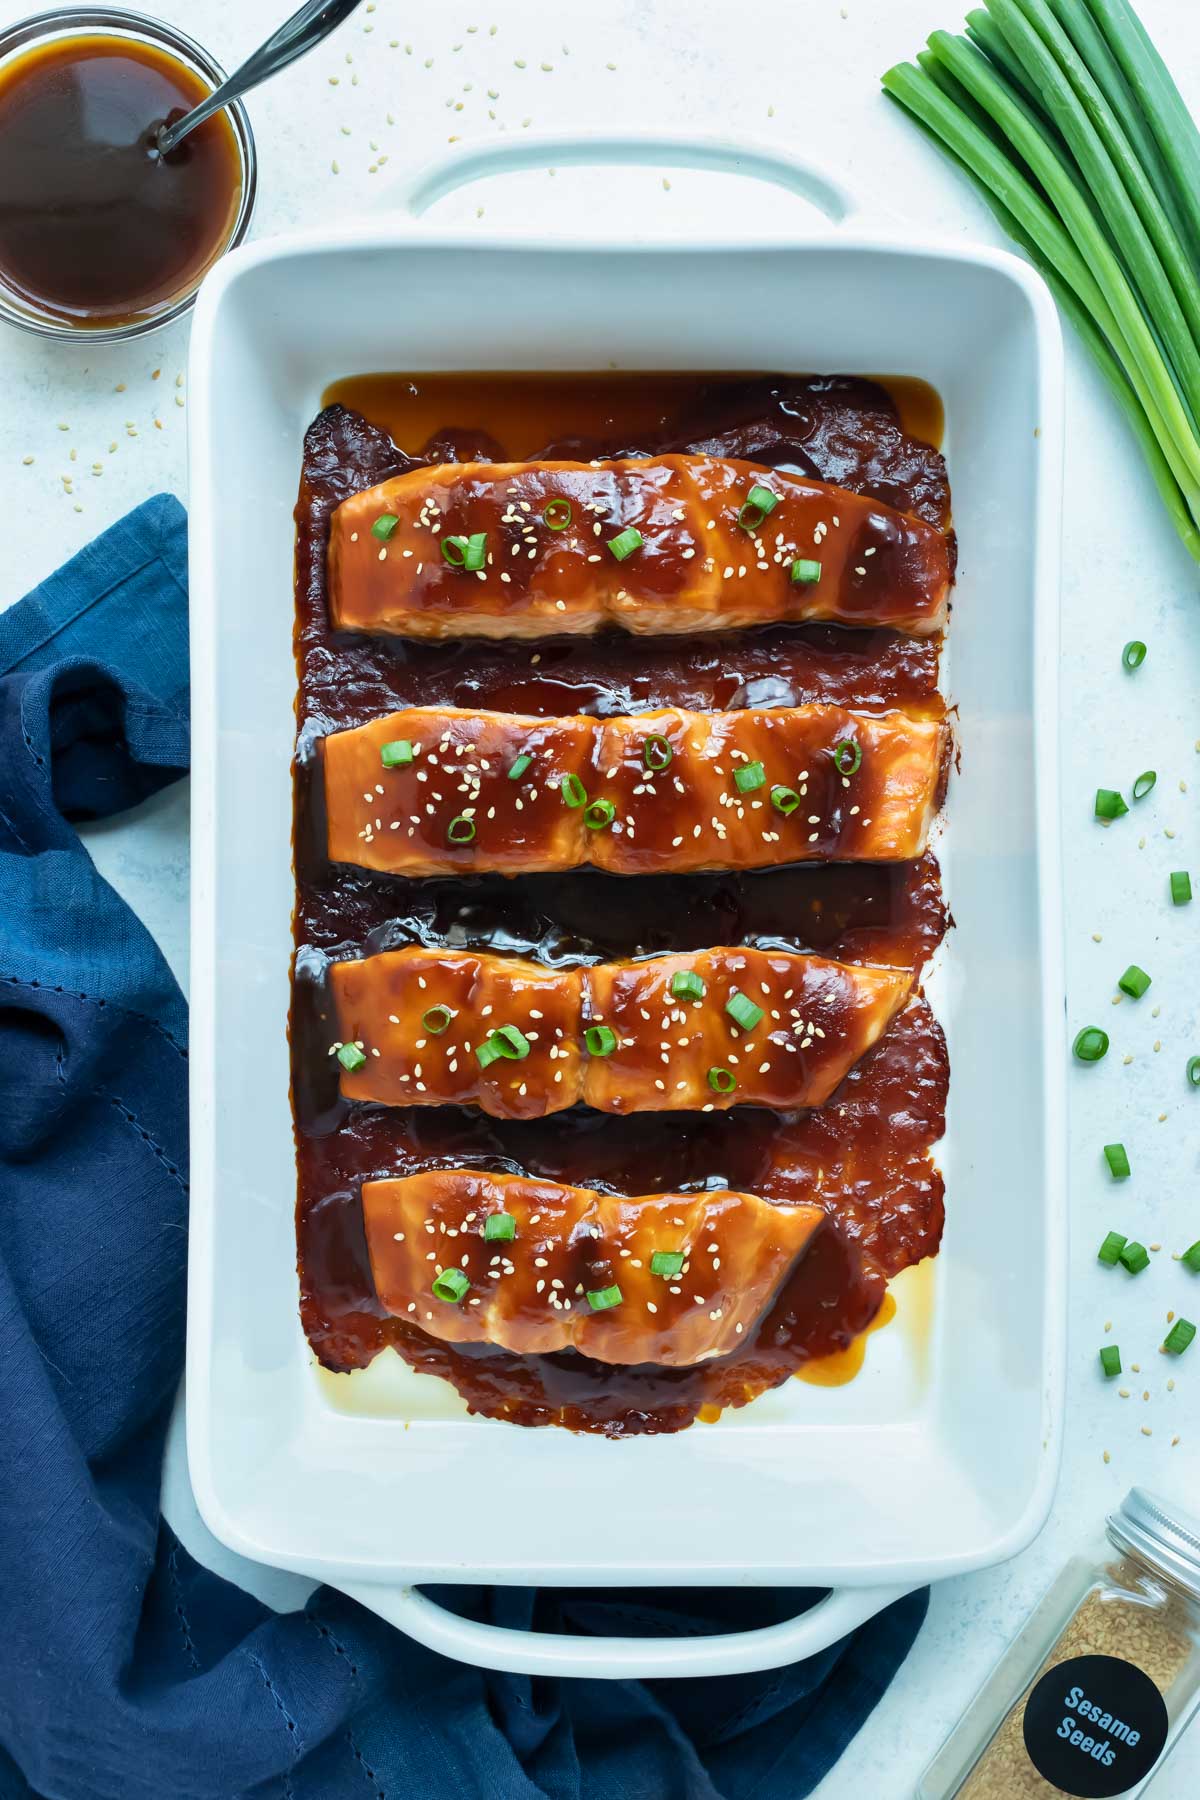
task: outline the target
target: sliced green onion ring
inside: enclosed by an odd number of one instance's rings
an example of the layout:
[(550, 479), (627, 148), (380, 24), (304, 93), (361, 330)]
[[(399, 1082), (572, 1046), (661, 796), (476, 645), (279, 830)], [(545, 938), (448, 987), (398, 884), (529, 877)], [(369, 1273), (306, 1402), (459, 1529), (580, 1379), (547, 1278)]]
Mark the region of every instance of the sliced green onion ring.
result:
[(1099, 1358), (1103, 1374), (1108, 1378), (1116, 1377), (1122, 1373), (1122, 1368), (1119, 1348), (1114, 1345), (1104, 1345), (1099, 1352)]
[(686, 1252), (674, 1252), (655, 1251), (650, 1258), (650, 1273), (669, 1279), (673, 1279), (681, 1274), (686, 1258)]
[(411, 740), (397, 740), (384, 744), (381, 748), (381, 763), (384, 768), (408, 767), (414, 760), (414, 748)]
[(1134, 999), (1140, 999), (1152, 984), (1151, 977), (1137, 965), (1131, 963), (1118, 979), (1117, 985), (1121, 992)]
[(1190, 1057), (1186, 1066), (1186, 1075), (1189, 1085), (1194, 1088), (1200, 1088), (1200, 1054)]
[(792, 583), (803, 584), (814, 584), (820, 580), (822, 571), (822, 563), (817, 560), (802, 558), (797, 558), (792, 563), (790, 573), (790, 579)]
[(672, 745), (665, 737), (655, 734), (647, 737), (643, 745), (643, 763), (646, 769), (655, 772), (662, 772), (672, 763), (674, 753)]
[(486, 559), (487, 533), (476, 533), (468, 536), (458, 535), (444, 536), (440, 541), (442, 558), (453, 568), (468, 572), (476, 572), (483, 569)]
[(756, 484), (751, 487), (746, 500), (741, 506), (737, 515), (737, 524), (745, 531), (755, 533), (778, 503), (779, 497), (770, 489), (760, 484)]
[(339, 1047), (337, 1053), (337, 1060), (347, 1072), (354, 1073), (363, 1067), (367, 1062), (367, 1058), (363, 1051), (353, 1042), (346, 1042)]
[(1100, 788), (1096, 792), (1094, 808), (1094, 817), (1104, 820), (1113, 820), (1128, 813), (1129, 809), (1121, 794), (1117, 791)]
[(476, 835), (476, 827), (473, 819), (469, 818), (464, 814), (454, 816), (447, 828), (447, 839), (451, 844), (464, 845), (473, 841)]
[(1163, 1344), (1163, 1349), (1170, 1354), (1179, 1355), (1188, 1349), (1196, 1335), (1196, 1324), (1180, 1316), (1174, 1322)]
[(856, 739), (845, 739), (838, 742), (833, 748), (833, 761), (839, 773), (844, 777), (848, 777), (858, 772), (863, 760), (862, 746)]
[(719, 1066), (712, 1066), (707, 1073), (707, 1081), (710, 1089), (719, 1094), (726, 1094), (732, 1092), (737, 1086), (736, 1077), (730, 1069)]
[(1117, 1180), (1128, 1179), (1132, 1171), (1127, 1152), (1121, 1143), (1103, 1145), (1103, 1153), (1112, 1177)]
[(765, 785), (765, 769), (761, 761), (754, 761), (738, 767), (734, 772), (734, 782), (739, 792), (746, 793), (753, 792)]
[(1145, 660), (1147, 653), (1147, 645), (1139, 640), (1131, 640), (1123, 647), (1121, 659), (1124, 667), (1127, 671), (1133, 671), (1140, 667)]
[(1124, 1234), (1114, 1231), (1108, 1231), (1098, 1251), (1098, 1260), (1109, 1266), (1116, 1266), (1120, 1258), (1121, 1253), (1128, 1241)]
[(636, 528), (627, 527), (612, 539), (608, 540), (608, 548), (618, 561), (624, 561), (644, 545), (643, 535)]
[(438, 1004), (429, 1008), (422, 1016), (422, 1027), (432, 1035), (441, 1035), (447, 1030), (452, 1022), (454, 1015), (450, 1008), (443, 1004)]
[(374, 521), (371, 527), (371, 533), (378, 540), (386, 542), (390, 539), (399, 524), (399, 518), (395, 515), (385, 513), (378, 516)]
[(459, 1304), (468, 1292), (470, 1285), (469, 1279), (461, 1270), (451, 1268), (442, 1271), (432, 1282), (432, 1292), (436, 1298), (449, 1304)]
[(488, 1215), (484, 1227), (484, 1241), (510, 1241), (515, 1238), (516, 1222), (514, 1216), (505, 1212), (497, 1212)]
[(542, 511), (542, 520), (549, 530), (557, 532), (564, 530), (571, 524), (573, 517), (572, 501), (565, 497), (555, 497), (548, 500)]
[(706, 992), (706, 983), (693, 969), (675, 971), (670, 982), (670, 991), (673, 997), (692, 1000), (702, 999)]
[(1169, 878), (1170, 893), (1173, 904), (1177, 906), (1189, 903), (1192, 898), (1192, 886), (1189, 871), (1171, 871)]
[(608, 1310), (621, 1304), (623, 1297), (619, 1285), (614, 1284), (601, 1290), (587, 1291), (585, 1296), (591, 1309), (595, 1311)]
[(1146, 1247), (1138, 1241), (1132, 1240), (1127, 1242), (1120, 1252), (1119, 1261), (1132, 1276), (1141, 1272), (1149, 1265), (1150, 1257)]
[(1139, 801), (1144, 798), (1152, 791), (1156, 784), (1157, 776), (1156, 771), (1148, 770), (1138, 776), (1133, 783), (1132, 791), (1134, 800)]
[(777, 784), (771, 788), (770, 797), (772, 808), (785, 817), (789, 816), (797, 810), (801, 803), (801, 796), (794, 790), (781, 784)]
[(765, 1017), (764, 1010), (741, 991), (734, 989), (725, 1005), (725, 1012), (745, 1031), (753, 1031)]
[(1194, 1243), (1182, 1254), (1181, 1261), (1194, 1273), (1200, 1273), (1200, 1240)]
[(1109, 1048), (1109, 1036), (1103, 1029), (1090, 1025), (1080, 1030), (1075, 1039), (1072, 1047), (1073, 1053), (1077, 1060), (1085, 1062), (1097, 1062), (1105, 1056)]
[(588, 796), (582, 780), (572, 771), (561, 777), (560, 790), (565, 805), (574, 809), (588, 806)]
[(532, 756), (528, 753), (522, 752), (514, 760), (507, 772), (507, 778), (512, 781), (518, 781), (532, 763)]
[(607, 1025), (592, 1025), (585, 1030), (584, 1037), (587, 1050), (591, 1056), (606, 1057), (612, 1053), (618, 1042), (615, 1032)]
[(587, 829), (595, 831), (605, 829), (610, 826), (615, 816), (615, 806), (609, 799), (601, 798), (590, 802), (584, 810), (584, 822)]

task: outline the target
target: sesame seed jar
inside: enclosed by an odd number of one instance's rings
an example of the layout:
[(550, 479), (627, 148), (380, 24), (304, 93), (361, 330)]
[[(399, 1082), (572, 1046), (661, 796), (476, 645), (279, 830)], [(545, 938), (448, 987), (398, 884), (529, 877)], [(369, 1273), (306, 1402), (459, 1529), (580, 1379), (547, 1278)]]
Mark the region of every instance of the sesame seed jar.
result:
[(926, 1770), (918, 1787), (918, 1800), (1042, 1800), (1139, 1795), (1192, 1718), (1200, 1698), (1200, 1520), (1137, 1487), (1109, 1518), (1098, 1551), (1069, 1562), (990, 1675), (966, 1713)]

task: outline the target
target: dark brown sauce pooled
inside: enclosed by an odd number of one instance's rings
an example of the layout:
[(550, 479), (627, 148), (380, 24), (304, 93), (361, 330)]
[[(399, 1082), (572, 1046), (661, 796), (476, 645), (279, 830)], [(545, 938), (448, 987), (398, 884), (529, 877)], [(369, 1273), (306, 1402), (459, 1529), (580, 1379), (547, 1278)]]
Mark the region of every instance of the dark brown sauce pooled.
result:
[[(299, 1175), (297, 1223), (303, 1324), (319, 1360), (332, 1370), (362, 1367), (389, 1343), (415, 1368), (449, 1379), (475, 1411), (529, 1425), (554, 1423), (616, 1435), (677, 1429), (783, 1382), (807, 1359), (844, 1349), (876, 1316), (889, 1276), (938, 1249), (943, 1183), (929, 1152), (942, 1133), (948, 1073), (942, 1034), (924, 1001), (915, 1001), (819, 1111), (780, 1116), (750, 1107), (719, 1114), (601, 1116), (582, 1109), (527, 1123), (498, 1122), (472, 1110), (347, 1107), (340, 1101), (319, 1016), (323, 962), (342, 948), (383, 949), (409, 942), (480, 948), (565, 963), (748, 941), (840, 957), (921, 967), (947, 928), (934, 856), (907, 866), (796, 867), (750, 874), (617, 878), (586, 871), (524, 878), (406, 881), (327, 864), (310, 752), (315, 737), (404, 705), (439, 703), (535, 713), (586, 712), (601, 716), (665, 705), (722, 708), (821, 701), (940, 714), (936, 643), (830, 627), (782, 627), (680, 642), (608, 635), (527, 643), (420, 644), (331, 633), (324, 598), (328, 515), (340, 499), (405, 467), (418, 456), (538, 456), (571, 413), (592, 435), (570, 454), (605, 455), (697, 446), (797, 467), (948, 525), (948, 492), (940, 455), (905, 431), (887, 394), (873, 383), (845, 378), (640, 377), (472, 377), (381, 378), (379, 411), (394, 435), (334, 403), (309, 428), (298, 513), (296, 650), (300, 675), (296, 840), (298, 953), (292, 1036)], [(576, 1354), (520, 1358), (489, 1345), (449, 1346), (381, 1310), (367, 1263), (359, 1190), (363, 1178), (466, 1163), (620, 1192), (739, 1186), (777, 1200), (819, 1198), (829, 1217), (756, 1331), (736, 1353), (689, 1369), (617, 1368)], [(362, 405), (372, 406), (370, 382), (349, 384)]]
[(224, 245), (236, 214), (242, 179), (239, 149), (227, 116), (221, 112), (199, 127), (165, 160), (150, 142), (156, 126), (196, 106), (212, 89), (198, 75), (164, 50), (125, 37), (90, 35), (61, 38), (18, 57), (0, 73), (0, 279), (25, 302), (76, 324), (109, 325), (140, 318), (187, 291)]

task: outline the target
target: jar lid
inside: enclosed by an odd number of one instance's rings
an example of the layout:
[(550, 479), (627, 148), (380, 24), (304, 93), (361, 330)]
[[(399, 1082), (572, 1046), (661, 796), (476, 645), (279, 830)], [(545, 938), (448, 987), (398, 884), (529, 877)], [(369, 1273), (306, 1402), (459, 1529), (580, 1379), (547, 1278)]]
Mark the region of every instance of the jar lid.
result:
[(1109, 1530), (1127, 1547), (1158, 1568), (1200, 1599), (1200, 1519), (1143, 1488), (1135, 1487), (1129, 1491), (1119, 1509), (1108, 1517)]

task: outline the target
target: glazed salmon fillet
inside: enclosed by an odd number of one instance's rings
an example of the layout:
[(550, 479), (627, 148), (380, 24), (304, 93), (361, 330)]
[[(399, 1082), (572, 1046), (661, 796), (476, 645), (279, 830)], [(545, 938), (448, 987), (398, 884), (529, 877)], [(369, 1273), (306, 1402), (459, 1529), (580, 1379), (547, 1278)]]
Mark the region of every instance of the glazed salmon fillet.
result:
[(641, 635), (710, 632), (778, 622), (827, 621), (927, 636), (944, 630), (952, 577), (949, 540), (936, 526), (845, 489), (750, 463), (708, 456), (672, 455), (603, 462), (451, 463), (413, 469), (344, 500), (332, 516), (328, 566), (331, 618), (337, 629), (425, 638), (524, 638), (593, 633), (608, 625)]
[(918, 857), (926, 847), (950, 742), (947, 724), (897, 711), (860, 715), (835, 706), (810, 705), (713, 713), (666, 709), (602, 721), (580, 715), (550, 718), (443, 707), (405, 709), (322, 739), (329, 859), (408, 877), (493, 870), (511, 875), (589, 865), (618, 874), (761, 868), (801, 861), (897, 861)]
[(368, 1251), (378, 1299), (387, 1310), (452, 1343), (489, 1341), (517, 1354), (544, 1354), (574, 1348), (599, 1361), (688, 1366), (733, 1350), (766, 1312), (787, 1274), (808, 1246), (824, 1215), (818, 1206), (803, 1202), (779, 1206), (753, 1194), (728, 1190), (621, 1197), (576, 1187), (471, 1169), (448, 1169), (364, 1182), (362, 1193)]
[(467, 1105), (503, 1118), (539, 1117), (581, 1103), (609, 1113), (677, 1110), (710, 1111), (744, 1103), (785, 1110), (820, 1106), (884, 1031), (913, 990), (911, 971), (845, 964), (798, 953), (750, 948), (724, 948), (575, 968), (551, 968), (517, 957), (412, 947), (330, 965), (329, 1054), (339, 1059), (341, 1092), (349, 1100), (408, 1106)]

